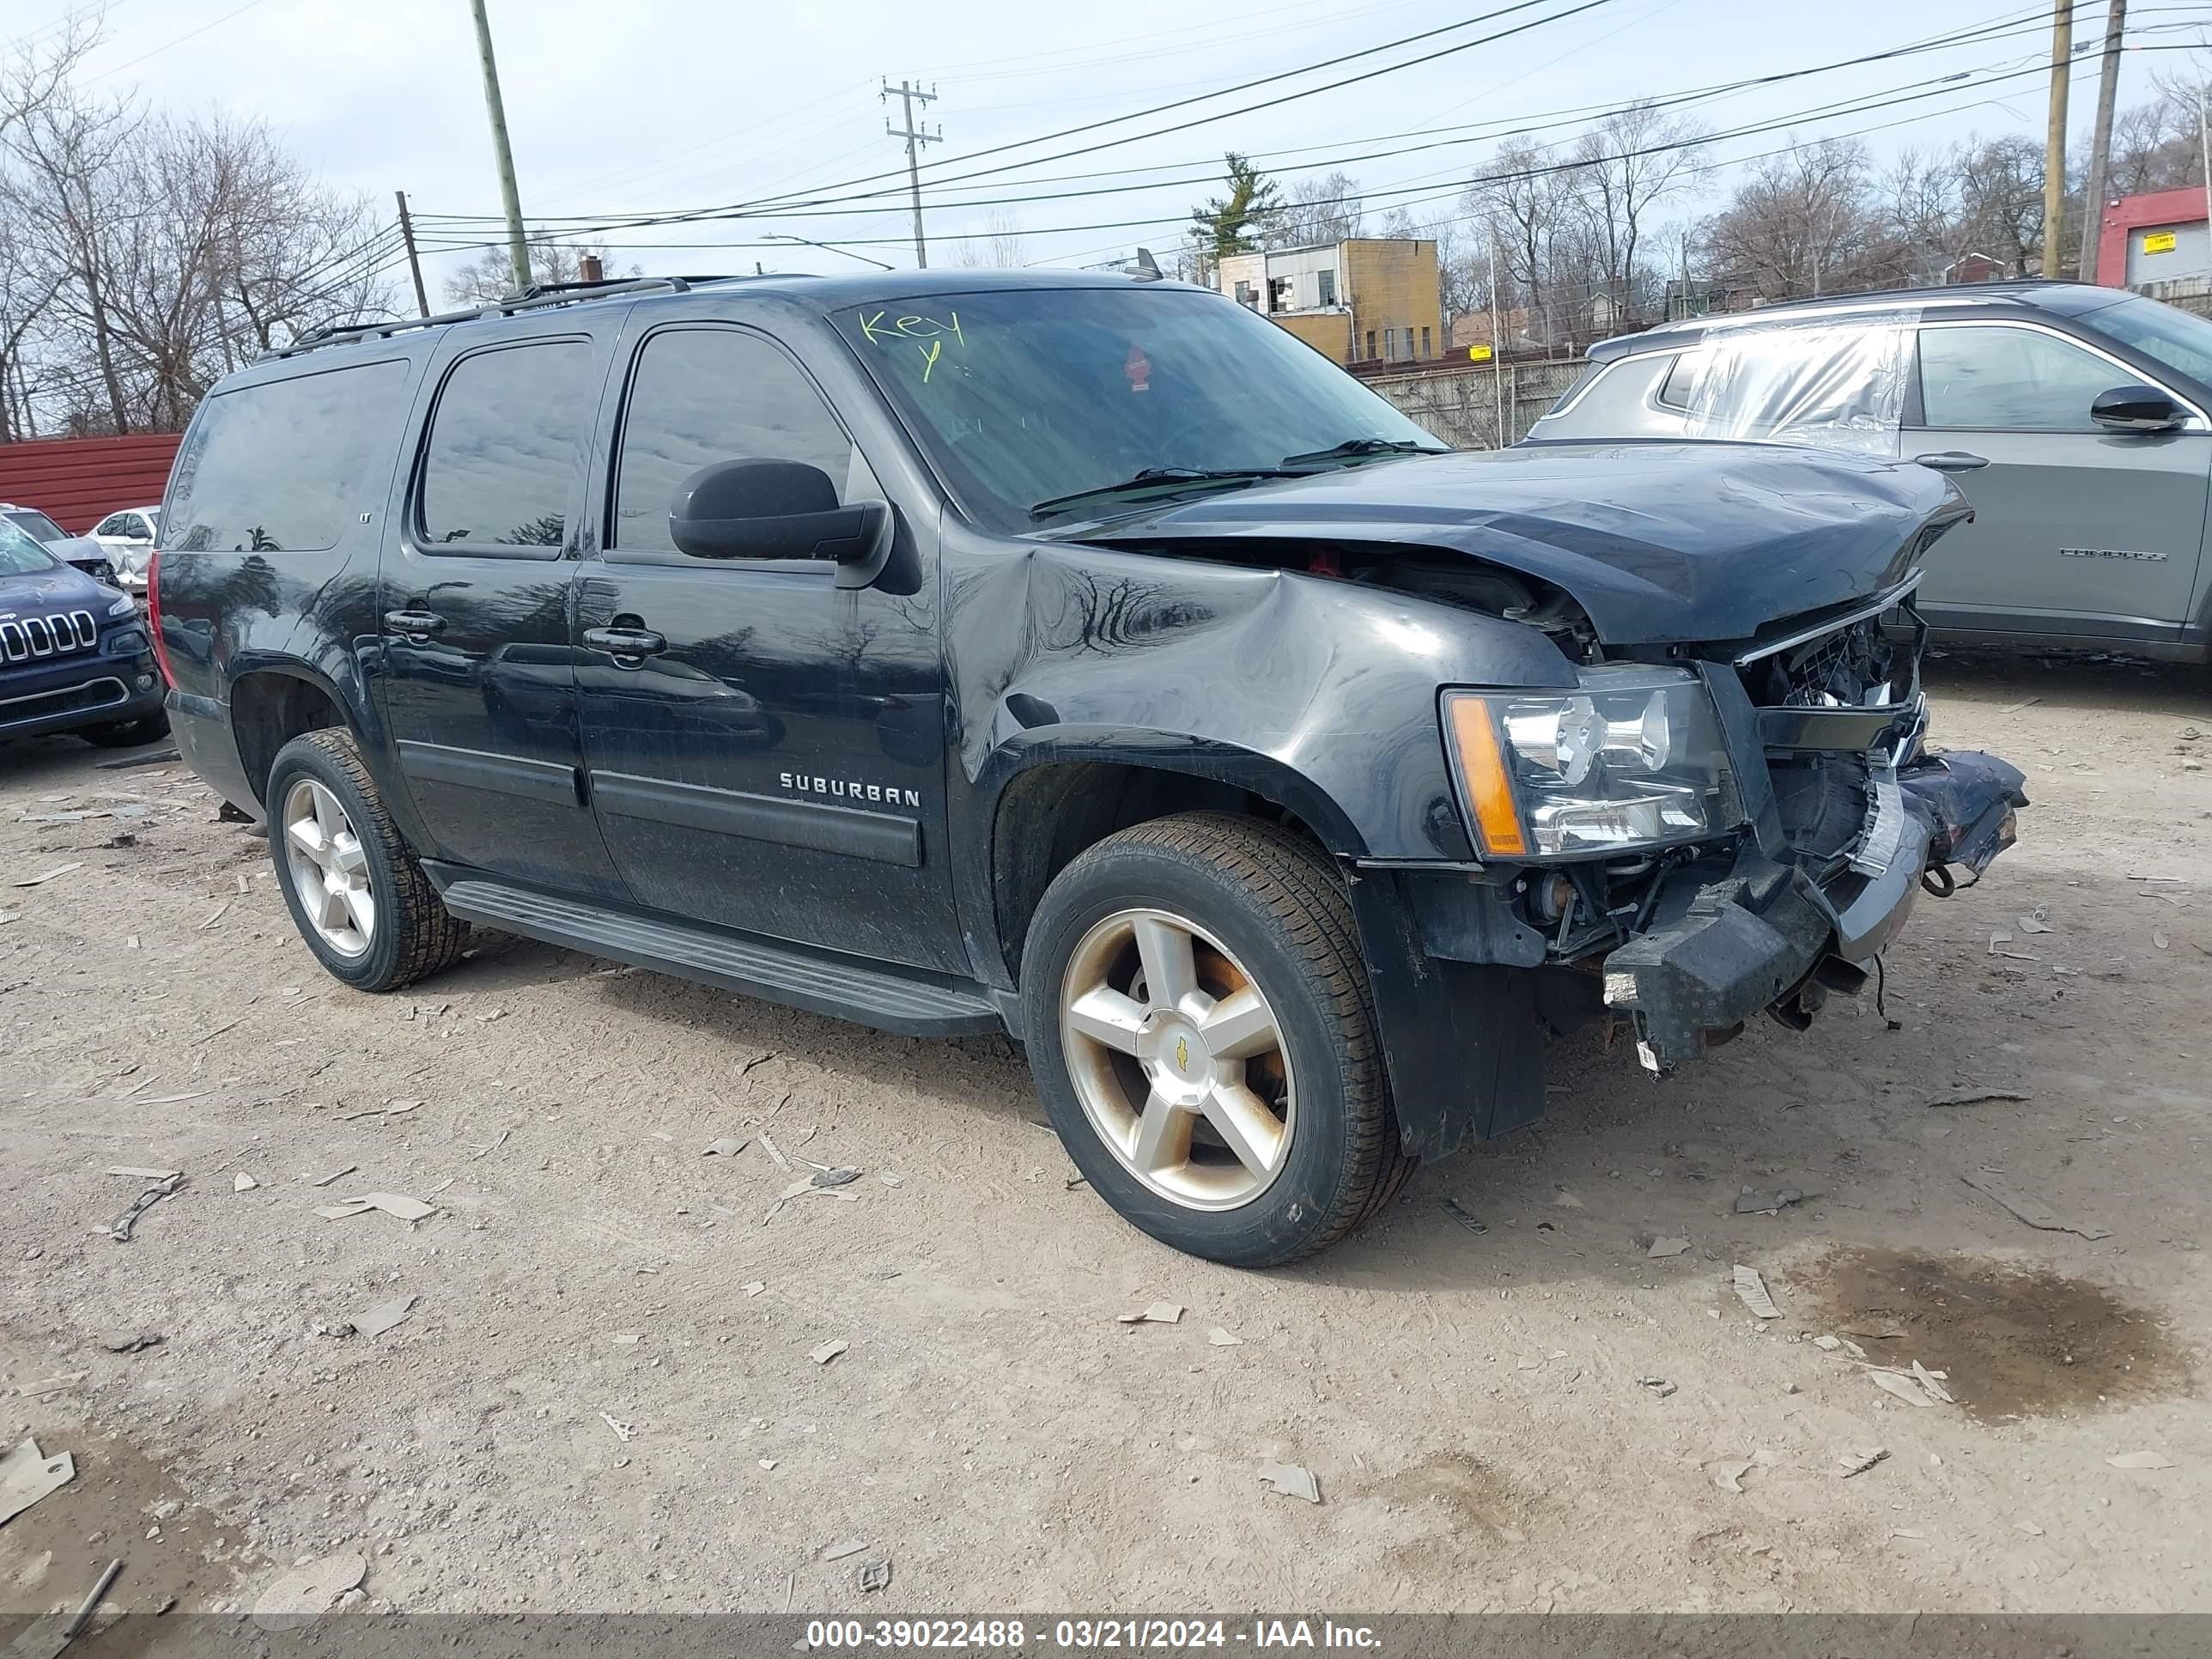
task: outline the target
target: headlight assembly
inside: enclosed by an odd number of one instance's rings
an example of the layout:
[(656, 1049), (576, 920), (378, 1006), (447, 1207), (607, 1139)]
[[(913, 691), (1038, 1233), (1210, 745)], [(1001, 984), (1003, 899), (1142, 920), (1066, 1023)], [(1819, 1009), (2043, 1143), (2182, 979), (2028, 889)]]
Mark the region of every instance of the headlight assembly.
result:
[(137, 608), (136, 601), (128, 595), (119, 595), (108, 605), (106, 615), (111, 618), (118, 617), (135, 613)]
[(1619, 664), (1584, 669), (1575, 692), (1447, 691), (1443, 701), (1446, 732), (1464, 801), (1486, 856), (1553, 858), (1634, 850), (1710, 836), (1729, 827), (1735, 794), (1711, 695), (1687, 671)]

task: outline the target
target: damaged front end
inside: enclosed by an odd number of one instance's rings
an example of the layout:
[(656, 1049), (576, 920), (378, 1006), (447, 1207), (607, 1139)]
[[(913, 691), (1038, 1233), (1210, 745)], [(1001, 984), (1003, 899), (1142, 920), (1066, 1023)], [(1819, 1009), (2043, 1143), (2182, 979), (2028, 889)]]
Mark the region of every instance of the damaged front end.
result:
[(1522, 867), (1498, 901), (1542, 946), (1542, 963), (1595, 987), (1595, 1003), (1633, 1021), (1643, 1064), (1658, 1073), (1734, 1036), (1760, 1011), (1802, 1030), (1831, 991), (1856, 993), (1875, 973), (1921, 891), (1946, 897), (2013, 843), (2016, 810), (2027, 803), (2020, 771), (1992, 756), (1929, 750), (1918, 665), (1926, 630), (1911, 602), (1917, 572), (1881, 595), (1723, 646), (1677, 647), (1641, 667), (1653, 690), (1627, 665), (1581, 671), (1586, 695), (1547, 701), (1475, 696), (1446, 711), (1462, 758), (1462, 786), (1486, 851), (1544, 860)]

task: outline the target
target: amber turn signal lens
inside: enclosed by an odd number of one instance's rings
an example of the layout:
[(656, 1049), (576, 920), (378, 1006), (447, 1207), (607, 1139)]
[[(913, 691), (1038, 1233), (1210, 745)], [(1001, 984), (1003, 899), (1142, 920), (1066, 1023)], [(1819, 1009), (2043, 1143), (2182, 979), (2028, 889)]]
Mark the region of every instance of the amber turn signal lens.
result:
[(1527, 847), (1491, 711), (1486, 698), (1461, 695), (1446, 699), (1447, 718), (1462, 778), (1484, 853), (1495, 856), (1526, 856)]

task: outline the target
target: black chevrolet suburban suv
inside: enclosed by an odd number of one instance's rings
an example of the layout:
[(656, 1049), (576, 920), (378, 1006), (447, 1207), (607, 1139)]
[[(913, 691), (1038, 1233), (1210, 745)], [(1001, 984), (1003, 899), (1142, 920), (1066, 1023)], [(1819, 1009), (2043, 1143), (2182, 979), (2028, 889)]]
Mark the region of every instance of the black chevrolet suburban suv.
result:
[(482, 311), (307, 339), (218, 386), (185, 435), (168, 492), (150, 598), (179, 744), (202, 778), (269, 823), (276, 873), (307, 945), (343, 982), (385, 991), (454, 963), (471, 924), (526, 935), (901, 1033), (1014, 1035), (1073, 1160), (1124, 1217), (1176, 1247), (1234, 1264), (1279, 1263), (1333, 1242), (1389, 1200), (1413, 1165), (1537, 1115), (1545, 1031), (1620, 1021), (1655, 1072), (1694, 1056), (1763, 1011), (1802, 1027), (1829, 990), (1858, 990), (1923, 886), (1942, 893), (2011, 842), (2021, 775), (1997, 760), (1927, 749), (1913, 592), (1929, 544), (1967, 514), (1951, 483), (1923, 468), (1753, 445), (1613, 445), (1457, 455), (1291, 336), (1220, 296), (1156, 278), (1158, 275), (939, 274), (650, 281), (528, 293)]

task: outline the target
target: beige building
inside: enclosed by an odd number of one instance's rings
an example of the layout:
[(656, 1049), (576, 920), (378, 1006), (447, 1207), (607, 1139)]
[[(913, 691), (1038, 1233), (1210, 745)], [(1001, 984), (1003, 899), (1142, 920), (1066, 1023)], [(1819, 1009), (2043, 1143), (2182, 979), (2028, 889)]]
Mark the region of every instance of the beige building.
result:
[(1424, 361), (1441, 356), (1449, 349), (1443, 325), (1437, 246), (1431, 240), (1359, 238), (1331, 244), (1231, 255), (1220, 260), (1217, 283), (1221, 292), (1261, 313), (1340, 362)]

